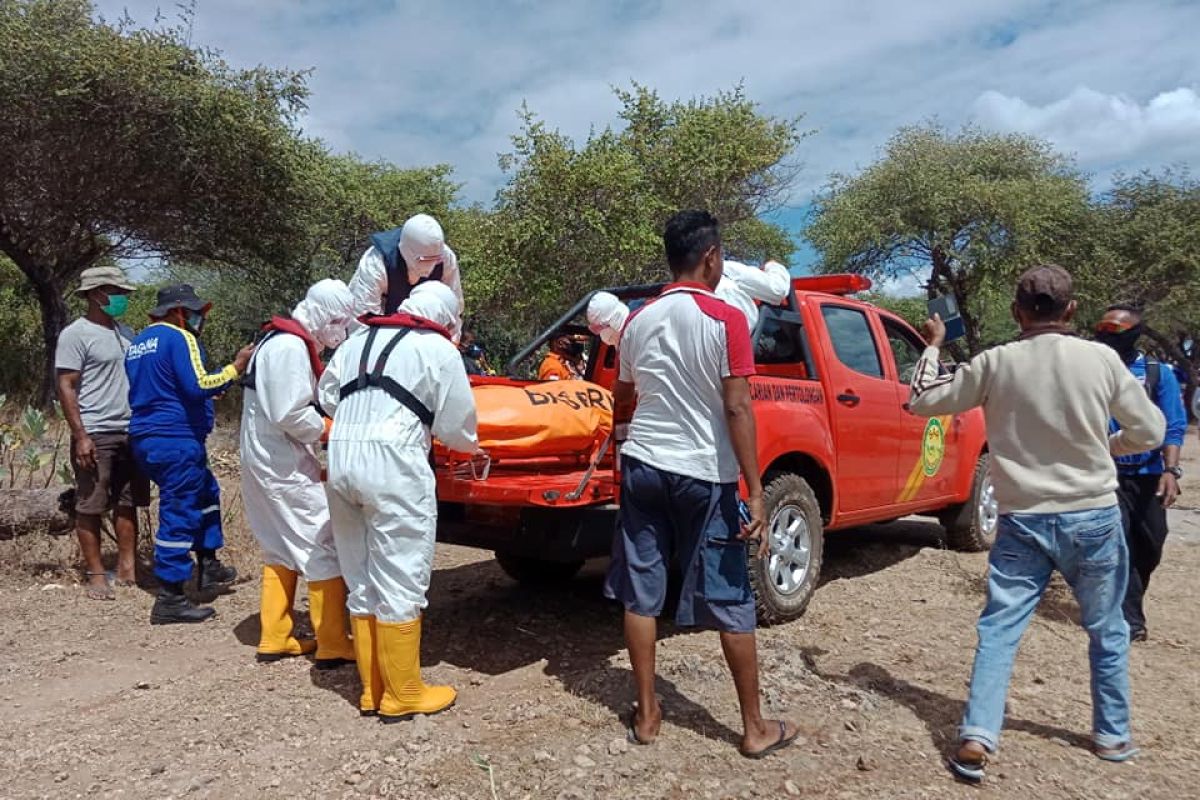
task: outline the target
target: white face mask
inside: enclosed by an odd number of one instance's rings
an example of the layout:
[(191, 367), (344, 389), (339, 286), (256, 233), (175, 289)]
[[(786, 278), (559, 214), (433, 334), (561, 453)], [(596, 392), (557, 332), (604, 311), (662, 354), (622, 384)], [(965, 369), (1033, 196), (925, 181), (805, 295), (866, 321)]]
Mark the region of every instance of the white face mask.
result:
[(616, 346), (620, 339), (620, 331), (610, 326), (604, 325), (602, 326), (589, 326), (589, 330), (594, 334), (599, 336), (603, 343), (612, 346)]
[(329, 349), (334, 349), (344, 342), (347, 337), (347, 331), (348, 323), (343, 320), (334, 320), (324, 326), (314, 333), (315, 338), (325, 347)]

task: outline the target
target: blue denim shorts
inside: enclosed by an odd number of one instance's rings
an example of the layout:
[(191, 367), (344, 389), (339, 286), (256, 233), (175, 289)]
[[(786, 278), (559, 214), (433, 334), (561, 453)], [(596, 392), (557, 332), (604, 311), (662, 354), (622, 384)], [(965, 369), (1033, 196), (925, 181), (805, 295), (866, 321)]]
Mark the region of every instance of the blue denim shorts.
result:
[(717, 484), (664, 471), (627, 456), (622, 458), (620, 524), (614, 537), (612, 560), (605, 584), (605, 596), (621, 602), (632, 613), (653, 618), (661, 615), (667, 598), (669, 566), (678, 563), (683, 577), (675, 623), (738, 633), (754, 631), (756, 619), (754, 599), (749, 579), (747, 543), (737, 538), (740, 529), (736, 484)]

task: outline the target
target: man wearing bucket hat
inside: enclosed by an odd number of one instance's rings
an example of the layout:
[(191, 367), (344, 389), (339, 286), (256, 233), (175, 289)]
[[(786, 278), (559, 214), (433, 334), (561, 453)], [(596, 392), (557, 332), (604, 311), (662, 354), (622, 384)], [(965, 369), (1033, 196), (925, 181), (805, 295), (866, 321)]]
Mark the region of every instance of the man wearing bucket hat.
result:
[(354, 297), (356, 314), (394, 314), (416, 285), (428, 281), (440, 281), (452, 289), (456, 298), (455, 319), (450, 329), (453, 341), (457, 342), (461, 333), (461, 321), (464, 305), (460, 276), (456, 255), (446, 243), (443, 229), (436, 219), (427, 214), (415, 214), (399, 228), (372, 234), (370, 238), (371, 246), (365, 251), (349, 284), (349, 288)]
[(85, 269), (76, 293), (87, 301), (87, 312), (60, 332), (55, 355), (58, 399), (71, 432), (71, 451), (76, 483), (76, 530), (86, 569), (87, 597), (99, 600), (116, 599), (102, 563), (100, 528), (102, 515), (112, 510), (118, 550), (116, 584), (131, 586), (135, 581), (135, 559), (137, 528), (136, 507), (149, 505), (149, 486), (131, 454), (128, 433), (130, 414), (124, 356), (135, 334), (118, 320), (125, 312), (132, 286), (117, 266), (102, 266)]
[(191, 286), (183, 284), (162, 288), (150, 316), (153, 322), (134, 341), (125, 355), (130, 388), (132, 450), (140, 466), (160, 488), (159, 528), (155, 536), (155, 574), (161, 585), (151, 615), (152, 624), (203, 622), (215, 613), (212, 608), (196, 606), (184, 594), (183, 585), (193, 573), (192, 550), (196, 553), (197, 588), (203, 593), (234, 581), (237, 571), (220, 563), (215, 552), (223, 545), (218, 483), (207, 465), (205, 441), (213, 426), (212, 398), (230, 388), (246, 368), (254, 348), (246, 345), (231, 363), (211, 374), (204, 366), (205, 354), (198, 340), (211, 305), (197, 296)]

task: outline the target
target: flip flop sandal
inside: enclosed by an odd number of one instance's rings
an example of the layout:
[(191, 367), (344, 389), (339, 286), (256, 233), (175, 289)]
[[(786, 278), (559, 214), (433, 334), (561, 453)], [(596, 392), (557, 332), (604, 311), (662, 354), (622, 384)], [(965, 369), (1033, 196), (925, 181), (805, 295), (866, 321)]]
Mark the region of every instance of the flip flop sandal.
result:
[(789, 746), (795, 741), (799, 734), (798, 731), (789, 738), (787, 735), (786, 723), (781, 720), (777, 720), (780, 730), (780, 737), (777, 742), (761, 750), (752, 752), (747, 750), (739, 749), (739, 753), (744, 757), (751, 759), (758, 760)]
[[(626, 738), (629, 743), (641, 746), (647, 746), (653, 744), (653, 740), (644, 740), (639, 737), (636, 731), (636, 719), (639, 706), (637, 701), (634, 701), (625, 719), (626, 731)], [(658, 701), (661, 709), (661, 697)]]
[(986, 751), (980, 755), (979, 760), (968, 760), (961, 758), (957, 752), (947, 760), (947, 765), (954, 776), (958, 779), (968, 784), (977, 785), (983, 782), (985, 775), (985, 769), (988, 762), (988, 757)]
[(1093, 753), (1102, 760), (1114, 763), (1123, 763), (1133, 758), (1139, 754), (1140, 750), (1130, 742), (1125, 742), (1114, 748), (1108, 748), (1094, 747)]
[(85, 591), (86, 595), (89, 599), (101, 601), (112, 601), (116, 599), (115, 593), (112, 587), (110, 578), (108, 573), (103, 572), (99, 573), (86, 572), (85, 577), (90, 580), (90, 578), (99, 576), (105, 578), (105, 584), (103, 588), (93, 586), (89, 582), (85, 587)]

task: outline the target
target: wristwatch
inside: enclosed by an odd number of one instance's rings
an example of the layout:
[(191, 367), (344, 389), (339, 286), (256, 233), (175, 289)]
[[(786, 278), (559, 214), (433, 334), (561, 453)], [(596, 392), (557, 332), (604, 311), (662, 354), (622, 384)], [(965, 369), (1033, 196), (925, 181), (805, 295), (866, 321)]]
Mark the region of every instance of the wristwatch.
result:
[(1163, 471), (1172, 475), (1178, 480), (1183, 477), (1183, 471), (1182, 467), (1178, 466), (1166, 467)]

